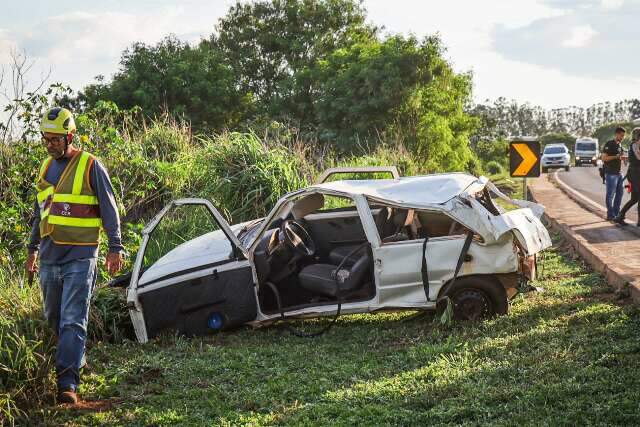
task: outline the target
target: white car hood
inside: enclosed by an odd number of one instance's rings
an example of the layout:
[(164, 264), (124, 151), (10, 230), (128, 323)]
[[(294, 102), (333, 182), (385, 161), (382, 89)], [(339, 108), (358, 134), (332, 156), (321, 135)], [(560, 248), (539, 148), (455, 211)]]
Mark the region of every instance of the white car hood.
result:
[[(229, 259), (232, 252), (232, 247), (228, 239), (222, 230), (217, 230), (203, 235), (183, 243), (173, 249), (160, 258), (143, 273), (138, 282), (138, 286), (142, 286), (174, 273), (204, 266)], [(232, 232), (237, 233), (246, 223), (242, 223), (231, 226)]]

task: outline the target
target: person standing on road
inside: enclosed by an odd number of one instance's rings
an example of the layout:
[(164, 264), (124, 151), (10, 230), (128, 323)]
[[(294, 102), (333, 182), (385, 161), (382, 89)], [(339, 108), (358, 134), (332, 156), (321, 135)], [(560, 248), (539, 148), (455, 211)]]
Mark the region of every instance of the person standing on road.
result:
[(109, 241), (109, 250), (105, 264), (109, 273), (114, 274), (121, 269), (123, 260), (119, 217), (110, 180), (105, 167), (92, 155), (73, 146), (73, 138), (76, 128), (72, 113), (67, 109), (56, 107), (48, 110), (43, 116), (40, 128), (49, 156), (41, 165), (36, 185), (37, 193), (26, 270), (32, 274), (38, 270), (38, 257), (45, 318), (57, 337), (55, 362), (59, 402), (76, 404), (78, 400), (77, 391), (80, 380), (80, 369), (83, 365), (90, 301), (97, 277), (97, 259), (100, 229), (104, 227)]
[(620, 206), (623, 194), (623, 177), (621, 173), (621, 160), (625, 159), (624, 150), (621, 144), (626, 132), (624, 128), (618, 127), (615, 131), (615, 135), (614, 139), (607, 142), (603, 148), (601, 158), (604, 164), (606, 191), (607, 220), (614, 220), (618, 215), (620, 211)]
[(638, 203), (638, 221), (637, 225), (640, 226), (640, 198), (640, 126), (633, 129), (631, 136), (631, 144), (629, 150), (628, 157), (629, 165), (627, 173), (627, 179), (631, 186), (631, 199), (624, 205), (619, 214), (614, 220), (617, 223), (621, 225), (627, 225), (625, 218), (626, 213), (634, 204)]

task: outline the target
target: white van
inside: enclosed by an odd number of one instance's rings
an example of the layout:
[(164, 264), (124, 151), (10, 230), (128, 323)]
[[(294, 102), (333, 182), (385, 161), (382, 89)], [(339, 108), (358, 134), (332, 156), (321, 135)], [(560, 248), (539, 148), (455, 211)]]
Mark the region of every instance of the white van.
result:
[(574, 151), (575, 162), (575, 166), (580, 166), (583, 164), (588, 163), (596, 166), (596, 162), (599, 157), (598, 139), (593, 138), (583, 137), (576, 140)]

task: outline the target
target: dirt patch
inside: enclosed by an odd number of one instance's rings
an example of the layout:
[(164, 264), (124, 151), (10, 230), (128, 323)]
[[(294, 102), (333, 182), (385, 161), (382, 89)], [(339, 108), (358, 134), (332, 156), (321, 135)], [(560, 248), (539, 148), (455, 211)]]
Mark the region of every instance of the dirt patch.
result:
[(81, 400), (76, 404), (60, 404), (59, 407), (65, 409), (73, 411), (90, 412), (101, 412), (111, 410), (115, 406), (121, 403), (123, 399), (97, 399), (95, 400)]

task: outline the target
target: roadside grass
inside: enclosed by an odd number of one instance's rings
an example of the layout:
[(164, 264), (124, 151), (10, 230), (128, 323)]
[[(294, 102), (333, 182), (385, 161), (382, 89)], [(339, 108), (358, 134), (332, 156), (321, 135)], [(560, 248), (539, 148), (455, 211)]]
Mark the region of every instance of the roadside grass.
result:
[[(343, 316), (330, 332), (313, 340), (295, 338), (277, 326), (257, 330), (245, 329), (194, 339), (165, 336), (150, 343), (96, 344), (89, 352), (90, 373), (85, 374), (82, 395), (104, 411), (83, 411), (62, 407), (47, 407), (31, 414), (31, 423), (79, 425), (354, 425), (392, 425), (460, 424), (529, 425), (640, 424), (640, 308), (617, 301), (600, 275), (587, 270), (582, 262), (556, 248), (547, 253), (544, 278), (537, 283), (545, 292), (522, 294), (513, 301), (510, 315), (477, 324), (459, 323), (444, 327), (432, 316), (413, 317), (411, 313)], [(304, 326), (313, 327), (324, 321), (307, 321)]]
[(510, 177), (509, 173), (510, 172), (506, 171), (499, 174), (493, 175), (489, 177), (492, 182), (504, 193), (508, 195), (513, 198), (519, 199), (523, 199), (522, 182), (522, 178), (514, 178)]

